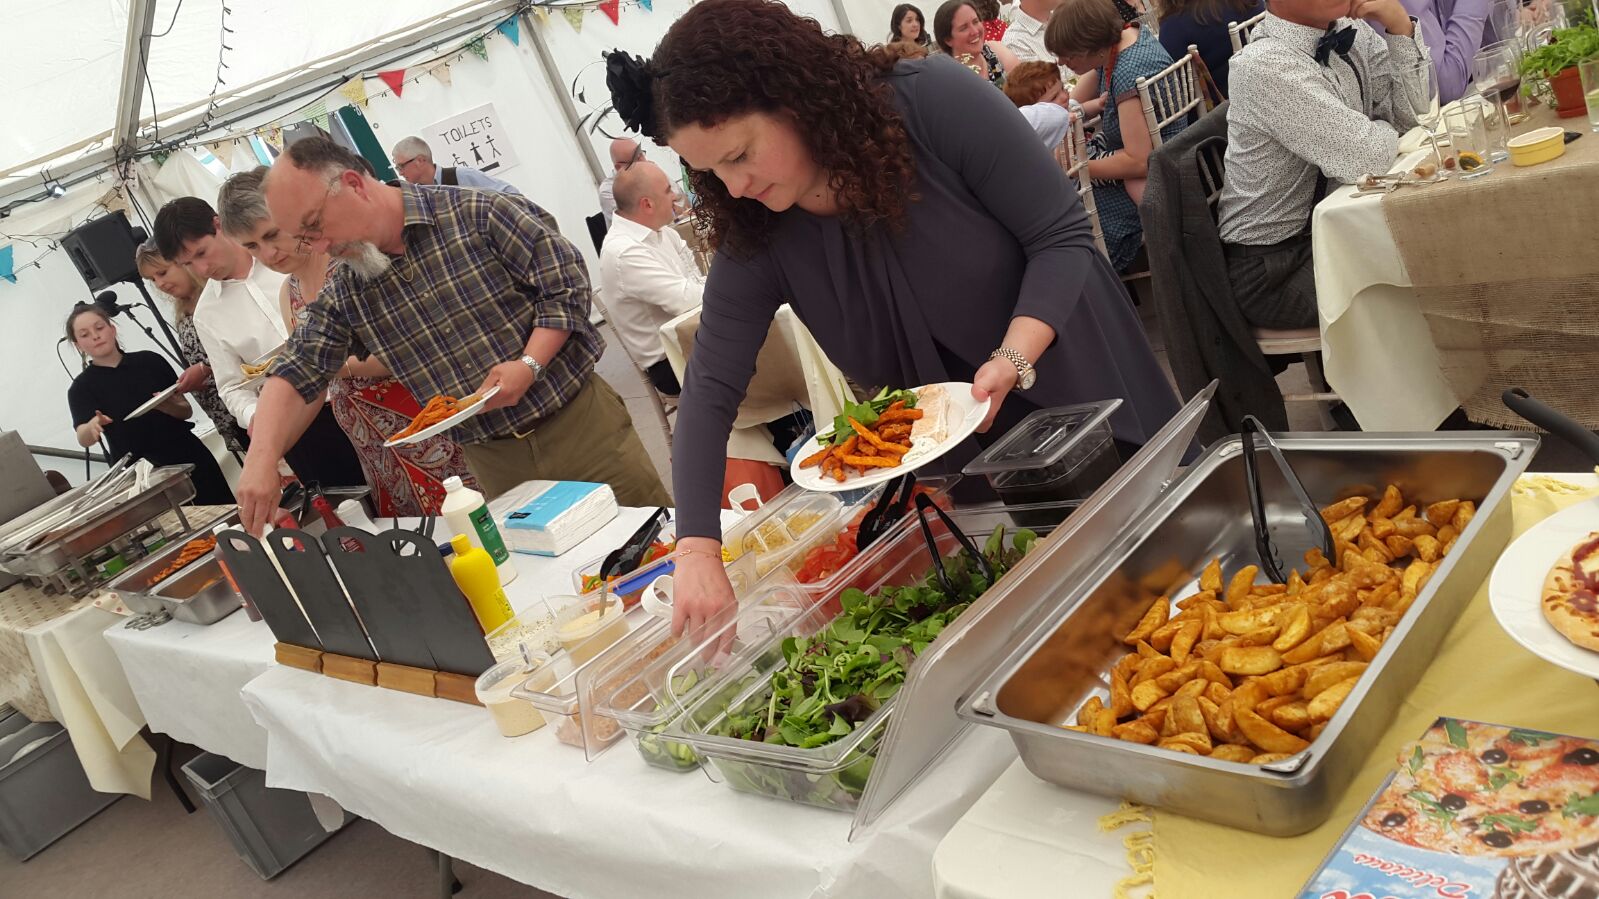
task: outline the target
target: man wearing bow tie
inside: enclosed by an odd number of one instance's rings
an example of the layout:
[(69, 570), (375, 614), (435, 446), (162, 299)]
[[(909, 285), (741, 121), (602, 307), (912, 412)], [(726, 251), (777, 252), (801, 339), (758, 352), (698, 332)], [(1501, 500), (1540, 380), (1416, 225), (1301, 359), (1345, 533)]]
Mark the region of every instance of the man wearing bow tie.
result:
[[(1398, 0), (1269, 0), (1268, 13), (1231, 63), (1225, 183), (1220, 202), (1219, 232), (1225, 247), (1232, 292), (1246, 319), (1256, 327), (1286, 329), (1313, 327), (1318, 323), (1310, 235), (1311, 213), (1331, 184), (1354, 182), (1363, 174), (1387, 172), (1395, 162), (1400, 136), (1417, 123), (1408, 97), (1422, 96), (1427, 89), (1416, 68), (1428, 58), (1415, 23)], [(1381, 36), (1367, 21), (1381, 24), (1387, 33)]]

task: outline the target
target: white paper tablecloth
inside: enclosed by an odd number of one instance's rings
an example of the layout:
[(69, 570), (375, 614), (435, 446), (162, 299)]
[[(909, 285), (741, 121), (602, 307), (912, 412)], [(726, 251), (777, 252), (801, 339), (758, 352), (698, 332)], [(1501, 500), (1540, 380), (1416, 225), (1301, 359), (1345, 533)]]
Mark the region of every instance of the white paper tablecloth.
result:
[[(1315, 209), (1311, 231), (1326, 381), (1340, 396), (1365, 431), (1432, 431), (1460, 405), (1442, 374), (1432, 335), (1423, 317), (1377, 195), (1355, 198), (1355, 186), (1343, 186), (1331, 192)], [(1395, 171), (1411, 168), (1431, 150), (1410, 153), (1395, 166)]]
[(351, 684), (286, 668), (276, 668), (246, 686), (243, 698), (269, 734), (268, 785), (317, 792), (401, 837), (571, 899), (657, 895), (717, 899), (851, 897), (924, 899), (931, 891), (929, 858), (943, 833), (1014, 756), (1008, 737), (993, 729), (975, 728), (931, 772), (854, 843), (847, 842), (849, 815), (736, 792), (695, 772), (675, 773), (649, 767), (628, 742), (619, 742), (590, 765), (578, 749), (558, 742), (549, 727), (516, 739), (502, 738), (484, 709)]
[(267, 733), (257, 725), (238, 696), (244, 685), (274, 665), (273, 636), (264, 622), (252, 622), (241, 609), (210, 626), (198, 626), (175, 620), (147, 630), (108, 629), (104, 635), (120, 662), (127, 681), (151, 730), (231, 759), (250, 768), (265, 768)]

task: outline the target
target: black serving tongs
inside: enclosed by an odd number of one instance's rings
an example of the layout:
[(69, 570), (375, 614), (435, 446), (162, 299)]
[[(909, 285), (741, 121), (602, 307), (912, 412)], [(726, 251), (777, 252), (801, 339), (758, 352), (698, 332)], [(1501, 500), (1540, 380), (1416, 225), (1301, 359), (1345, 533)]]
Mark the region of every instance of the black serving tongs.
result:
[(1299, 504), (1306, 520), (1306, 526), (1315, 536), (1327, 559), (1337, 559), (1333, 533), (1279, 447), (1256, 417), (1247, 414), (1243, 419), (1240, 435), (1242, 441), (1245, 475), (1257, 548), (1262, 568), (1274, 583), (1286, 583), (1288, 579), (1277, 547), (1271, 533), (1260, 482), (1260, 474), (1256, 459), (1255, 438), (1257, 434), (1274, 459), (1286, 482)]
[(863, 552), (908, 511), (916, 483), (915, 473), (907, 473), (887, 482), (877, 502), (863, 517), (858, 530), (856, 545), (857, 552)]
[(623, 544), (606, 556), (599, 571), (602, 582), (607, 582), (610, 578), (637, 569), (642, 563), (643, 557), (669, 519), (669, 512), (665, 507), (659, 507), (633, 535)]
[(1575, 421), (1535, 398), (1522, 388), (1514, 387), (1504, 391), (1501, 398), (1505, 406), (1536, 426), (1542, 428), (1587, 454), (1595, 463), (1599, 465), (1599, 437)]
[(972, 557), (990, 584), (995, 580), (995, 573), (993, 567), (987, 558), (971, 540), (927, 494), (916, 494), (915, 499), (915, 508), (922, 535), (926, 542), (937, 578), (946, 595), (952, 598), (958, 595), (958, 591), (946, 572), (941, 554), (925, 513), (930, 510), (936, 513), (950, 532), (960, 543), (963, 549)]

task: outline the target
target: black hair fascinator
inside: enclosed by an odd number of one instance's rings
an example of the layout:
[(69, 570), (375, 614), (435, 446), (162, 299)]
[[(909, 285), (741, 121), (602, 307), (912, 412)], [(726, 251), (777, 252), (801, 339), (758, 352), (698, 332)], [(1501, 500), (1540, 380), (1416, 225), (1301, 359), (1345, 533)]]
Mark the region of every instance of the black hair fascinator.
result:
[(627, 128), (653, 138), (656, 130), (651, 86), (654, 76), (647, 61), (635, 55), (619, 50), (604, 54), (606, 66), (606, 84), (610, 92), (613, 107)]

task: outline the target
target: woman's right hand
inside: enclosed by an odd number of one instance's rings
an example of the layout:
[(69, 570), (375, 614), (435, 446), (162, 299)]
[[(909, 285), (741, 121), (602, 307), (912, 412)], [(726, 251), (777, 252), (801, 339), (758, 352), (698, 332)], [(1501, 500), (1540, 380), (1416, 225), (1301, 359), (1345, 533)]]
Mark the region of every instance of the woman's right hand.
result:
[[(736, 598), (721, 558), (721, 547), (719, 541), (702, 537), (685, 537), (678, 541), (679, 554), (673, 579), (673, 636), (687, 635), (691, 639), (701, 639), (710, 628), (720, 626), (730, 618), (736, 606)], [(723, 637), (721, 650), (730, 650), (735, 635), (730, 629)]]
[(94, 418), (79, 426), (80, 443), (85, 446), (91, 446), (100, 441), (105, 426), (111, 423), (112, 419), (97, 409)]
[(179, 393), (192, 393), (200, 389), (211, 374), (209, 366), (204, 363), (198, 363), (187, 367), (179, 377), (177, 383)]

